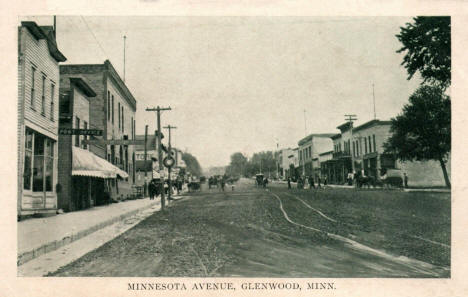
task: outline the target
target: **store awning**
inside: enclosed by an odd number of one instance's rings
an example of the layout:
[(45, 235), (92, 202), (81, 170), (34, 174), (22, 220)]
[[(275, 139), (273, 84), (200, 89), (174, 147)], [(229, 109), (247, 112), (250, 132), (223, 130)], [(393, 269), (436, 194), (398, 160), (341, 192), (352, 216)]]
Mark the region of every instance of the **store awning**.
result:
[(124, 171), (120, 169), (104, 159), (103, 159), (88, 151), (77, 147), (72, 148), (73, 157), (72, 176), (86, 176), (104, 178), (114, 178), (118, 175), (123, 178), (127, 178), (128, 174)]

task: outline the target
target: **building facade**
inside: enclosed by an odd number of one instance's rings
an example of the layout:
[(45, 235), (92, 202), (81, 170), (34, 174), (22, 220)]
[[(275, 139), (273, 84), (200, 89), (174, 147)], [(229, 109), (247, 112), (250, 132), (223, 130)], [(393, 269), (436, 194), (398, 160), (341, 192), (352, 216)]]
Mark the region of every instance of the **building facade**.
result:
[[(136, 101), (131, 93), (108, 59), (102, 64), (91, 64), (61, 65), (60, 70), (60, 75), (65, 79), (74, 77), (86, 79), (90, 86), (97, 94), (94, 100), (90, 100), (90, 112), (89, 114), (90, 122), (97, 129), (103, 130), (103, 140), (135, 140), (135, 123)], [(131, 185), (135, 183), (135, 157), (133, 145), (95, 144), (89, 144), (89, 150), (101, 158), (105, 159), (122, 170), (128, 173), (129, 177), (119, 182), (119, 192), (118, 196), (123, 197), (127, 196), (132, 193)]]
[[(331, 137), (333, 141), (333, 148), (332, 159), (321, 161), (322, 174), (326, 173), (329, 183), (341, 184), (346, 183), (349, 173), (360, 173), (365, 176), (370, 176), (377, 180), (389, 169), (395, 169), (400, 170), (402, 177), (405, 172), (409, 178), (408, 186), (444, 186), (445, 182), (440, 167), (436, 161), (412, 162), (402, 162), (398, 160), (391, 154), (385, 153), (384, 144), (391, 135), (390, 130), (391, 122), (375, 119), (353, 128), (352, 123), (348, 122), (336, 127), (342, 132)], [(450, 158), (447, 167), (450, 173)]]
[(320, 168), (314, 168), (314, 164), (313, 160), (318, 158), (319, 153), (331, 150), (333, 145), (333, 142), (330, 137), (334, 134), (312, 134), (298, 141), (299, 165), (299, 171), (301, 175), (308, 176), (315, 176), (319, 169)]
[(58, 99), (59, 77), (59, 63), (66, 61), (65, 56), (58, 50), (55, 38), (55, 31), (53, 27), (47, 26), (39, 26), (34, 22), (22, 22), (18, 30), (18, 150), (18, 199), (17, 208), (19, 216), (41, 213), (55, 213), (57, 209), (57, 199), (56, 186), (57, 182), (58, 130)]

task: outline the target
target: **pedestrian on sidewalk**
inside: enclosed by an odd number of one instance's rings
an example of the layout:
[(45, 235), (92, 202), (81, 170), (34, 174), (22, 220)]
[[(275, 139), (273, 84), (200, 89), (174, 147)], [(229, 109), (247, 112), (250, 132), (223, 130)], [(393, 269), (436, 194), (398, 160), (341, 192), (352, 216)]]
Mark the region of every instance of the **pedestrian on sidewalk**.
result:
[(289, 176), (287, 181), (288, 185), (288, 189), (291, 189), (291, 179)]
[(151, 181), (148, 186), (148, 190), (150, 198), (150, 200), (154, 200), (155, 190), (155, 184), (154, 180), (151, 180)]
[(315, 185), (313, 176), (311, 176), (310, 175), (309, 180), (310, 189), (314, 188), (315, 190)]
[(407, 188), (408, 188), (408, 177), (405, 171), (404, 174), (404, 187)]
[(319, 175), (318, 179), (318, 183), (317, 188), (321, 188), (321, 179)]

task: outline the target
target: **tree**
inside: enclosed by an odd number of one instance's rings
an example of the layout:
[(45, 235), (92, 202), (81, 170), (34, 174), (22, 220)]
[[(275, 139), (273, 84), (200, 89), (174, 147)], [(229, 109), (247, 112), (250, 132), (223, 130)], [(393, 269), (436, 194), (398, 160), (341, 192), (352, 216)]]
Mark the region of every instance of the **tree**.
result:
[(201, 168), (198, 161), (194, 156), (189, 153), (183, 153), (182, 155), (182, 159), (185, 163), (186, 164), (187, 172), (188, 172), (195, 176), (201, 176), (202, 174)]
[(235, 152), (237, 153), (232, 154), (230, 158), (231, 159), (230, 164), (226, 169), (226, 174), (239, 176), (241, 175), (245, 175), (245, 173), (246, 165), (248, 161), (246, 157), (241, 153), (239, 152)]
[(402, 64), (406, 68), (409, 75), (408, 78), (409, 81), (418, 70), (423, 80), (423, 84), (428, 83), (439, 86), (444, 90), (450, 85), (451, 81), (451, 21), (450, 17), (417, 17), (413, 19), (414, 23), (407, 23), (405, 27), (401, 27), (401, 32), (396, 36), (403, 46), (397, 53), (406, 52)]
[(451, 187), (446, 167), (447, 158), (451, 148), (451, 106), (450, 97), (446, 95), (440, 87), (423, 85), (416, 90), (409, 98), (409, 103), (404, 106), (401, 114), (391, 120), (391, 125), (390, 132), (392, 134), (384, 145), (386, 152), (393, 152), (401, 161), (412, 160), (435, 160), (439, 161), (442, 169), (447, 187)]

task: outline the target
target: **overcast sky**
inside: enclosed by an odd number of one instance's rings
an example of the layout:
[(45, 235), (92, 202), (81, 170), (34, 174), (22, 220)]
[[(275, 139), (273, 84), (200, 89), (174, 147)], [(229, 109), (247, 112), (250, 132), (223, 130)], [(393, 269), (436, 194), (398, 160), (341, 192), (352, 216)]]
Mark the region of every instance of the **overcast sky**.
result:
[[(144, 127), (147, 123), (151, 132), (155, 130), (155, 114), (145, 111), (146, 106), (170, 106), (174, 110), (162, 114), (162, 125), (170, 124), (179, 127), (174, 133), (174, 145), (195, 155), (203, 167), (228, 165), (231, 153), (240, 151), (250, 156), (253, 152), (275, 149), (277, 141), (280, 147), (294, 147), (305, 134), (304, 109), (307, 133), (337, 133), (336, 127), (344, 122), (344, 114), (357, 114), (356, 126), (373, 119), (372, 86), (374, 82), (377, 119), (387, 120), (397, 115), (419, 83), (416, 77), (408, 82), (406, 71), (400, 64), (404, 55), (395, 53), (401, 46), (395, 35), (410, 18), (384, 17), (347, 18), (313, 17), (135, 17), (57, 16), (57, 36), (59, 49), (68, 59), (67, 64), (101, 63), (107, 58), (123, 77), (123, 36), (127, 35), (126, 60), (126, 83), (137, 101), (137, 134), (144, 134)], [(53, 17), (24, 17), (20, 20), (35, 20), (40, 25), (52, 25)]]

